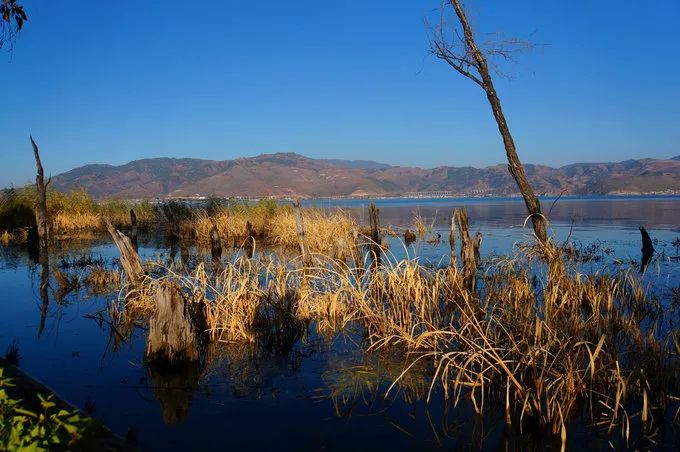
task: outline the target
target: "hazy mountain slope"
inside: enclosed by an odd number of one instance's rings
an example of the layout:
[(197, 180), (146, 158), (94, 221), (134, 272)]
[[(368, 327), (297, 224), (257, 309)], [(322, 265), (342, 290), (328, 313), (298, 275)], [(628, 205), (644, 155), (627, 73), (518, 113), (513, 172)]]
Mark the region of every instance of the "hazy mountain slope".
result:
[[(516, 186), (505, 165), (497, 165), (484, 168), (442, 166), (430, 169), (392, 166), (370, 161), (354, 161), (313, 159), (293, 153), (279, 153), (221, 161), (162, 158), (138, 160), (120, 166), (104, 165), (87, 165), (53, 177), (53, 185), (63, 191), (83, 187), (94, 197), (276, 196), (334, 196), (397, 195), (416, 192), (444, 191), (462, 195), (477, 196), (512, 195), (517, 194)], [(610, 163), (579, 163), (556, 168), (539, 165), (526, 165), (526, 173), (538, 194), (582, 194), (643, 193), (680, 190), (680, 158), (666, 160), (644, 159)]]

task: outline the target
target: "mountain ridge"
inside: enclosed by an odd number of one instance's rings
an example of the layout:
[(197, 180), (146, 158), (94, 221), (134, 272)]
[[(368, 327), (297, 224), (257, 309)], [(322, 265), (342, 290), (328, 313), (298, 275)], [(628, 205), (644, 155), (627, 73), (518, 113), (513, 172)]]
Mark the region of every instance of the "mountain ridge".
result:
[[(229, 160), (216, 160), (161, 157), (136, 160), (120, 165), (88, 164), (54, 176), (53, 185), (62, 191), (83, 188), (93, 197), (152, 198), (208, 196), (274, 197), (393, 196), (433, 192), (464, 196), (509, 196), (517, 194), (516, 186), (505, 165), (501, 164), (480, 168), (470, 167), (440, 166), (429, 168), (395, 166), (368, 160), (316, 159), (290, 152), (263, 154)], [(574, 163), (555, 168), (546, 165), (524, 164), (527, 175), (537, 194), (638, 194), (680, 191), (680, 156), (668, 159), (631, 159), (619, 162), (585, 163)]]

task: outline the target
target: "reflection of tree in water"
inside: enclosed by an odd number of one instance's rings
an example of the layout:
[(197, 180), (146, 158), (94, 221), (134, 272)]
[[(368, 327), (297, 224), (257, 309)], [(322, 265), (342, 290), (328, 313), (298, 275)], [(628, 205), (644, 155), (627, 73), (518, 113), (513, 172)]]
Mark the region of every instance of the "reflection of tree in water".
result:
[(258, 399), (268, 394), (277, 392), (277, 380), (282, 377), (296, 375), (300, 370), (304, 359), (312, 356), (319, 346), (321, 339), (310, 341), (302, 340), (298, 337), (294, 340), (280, 341), (262, 341), (250, 344), (224, 343), (214, 343), (209, 345), (207, 351), (207, 365), (204, 375), (211, 387), (218, 386), (226, 387), (226, 391), (235, 397), (249, 397)]
[(166, 424), (181, 423), (188, 416), (192, 402), (192, 395), (201, 377), (201, 364), (198, 360), (171, 366), (155, 362), (146, 364), (146, 369), (151, 381), (154, 398), (159, 402), (163, 419)]
[(495, 400), (491, 393), (488, 407), (478, 414), (464, 393), (458, 400), (444, 400), (443, 395), (436, 387), (432, 388), (432, 367), (424, 360), (420, 361), (401, 376), (409, 364), (400, 355), (370, 354), (359, 352), (356, 354), (330, 357), (322, 376), (324, 387), (319, 390), (321, 397), (332, 401), (336, 416), (348, 419), (372, 417), (372, 422), (384, 422), (394, 428), (395, 432), (414, 441), (414, 447), (419, 443), (431, 446), (465, 449), (545, 450), (560, 447), (559, 437), (547, 434), (544, 428), (533, 428), (525, 423), (522, 430), (516, 424), (506, 425), (502, 408), (504, 400)]

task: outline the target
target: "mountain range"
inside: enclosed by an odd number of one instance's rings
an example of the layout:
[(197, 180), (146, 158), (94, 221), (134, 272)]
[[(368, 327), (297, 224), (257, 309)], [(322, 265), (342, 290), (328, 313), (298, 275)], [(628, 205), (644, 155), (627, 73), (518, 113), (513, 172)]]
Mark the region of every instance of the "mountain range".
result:
[[(142, 198), (190, 197), (201, 196), (282, 197), (403, 196), (432, 193), (460, 196), (511, 196), (517, 194), (517, 188), (505, 164), (482, 168), (442, 166), (428, 169), (415, 167), (394, 166), (367, 160), (346, 160), (314, 159), (294, 153), (276, 153), (247, 158), (219, 161), (188, 158), (157, 158), (137, 160), (118, 166), (102, 164), (85, 165), (53, 177), (53, 184), (57, 189), (68, 190), (83, 188), (93, 197)], [(670, 159), (636, 159), (613, 163), (577, 163), (556, 168), (540, 165), (525, 164), (527, 175), (535, 191), (540, 195), (561, 194), (585, 195), (592, 194), (625, 194), (668, 193), (680, 191), (680, 156)]]

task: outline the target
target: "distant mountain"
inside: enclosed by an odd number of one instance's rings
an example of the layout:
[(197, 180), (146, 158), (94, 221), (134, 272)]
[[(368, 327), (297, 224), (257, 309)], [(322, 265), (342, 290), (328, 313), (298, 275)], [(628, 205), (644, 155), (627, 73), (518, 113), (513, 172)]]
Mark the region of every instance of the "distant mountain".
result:
[[(310, 158), (294, 153), (276, 153), (232, 160), (218, 161), (184, 158), (159, 158), (138, 160), (119, 166), (97, 164), (83, 166), (53, 177), (53, 184), (57, 189), (70, 190), (82, 187), (95, 198), (112, 197), (137, 198), (212, 196), (310, 196), (314, 197), (396, 195), (442, 192), (464, 196), (508, 196), (517, 194), (516, 186), (504, 164), (484, 168), (443, 166), (429, 169), (393, 166), (371, 161), (327, 160)], [(524, 167), (535, 190), (540, 194), (617, 194), (652, 193), (680, 191), (680, 157), (670, 159), (647, 159), (631, 160), (615, 163), (579, 163), (556, 168), (529, 164)]]

